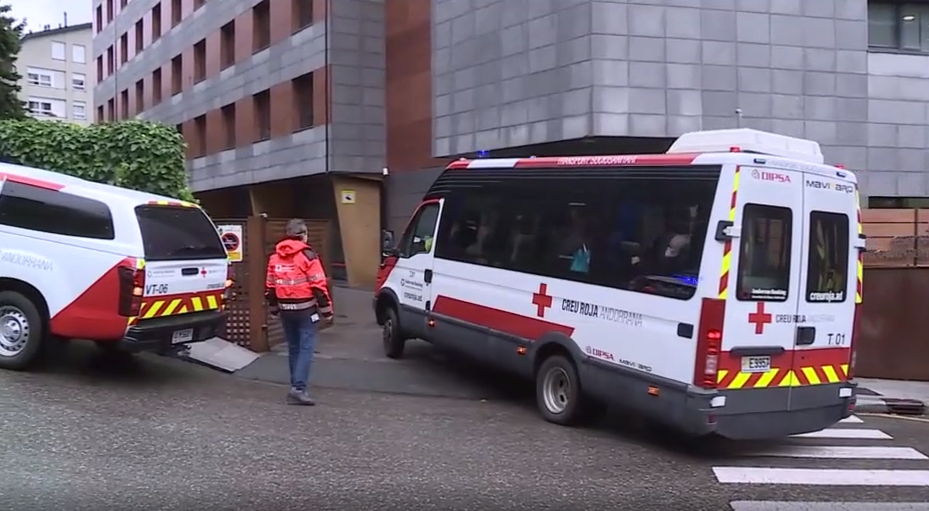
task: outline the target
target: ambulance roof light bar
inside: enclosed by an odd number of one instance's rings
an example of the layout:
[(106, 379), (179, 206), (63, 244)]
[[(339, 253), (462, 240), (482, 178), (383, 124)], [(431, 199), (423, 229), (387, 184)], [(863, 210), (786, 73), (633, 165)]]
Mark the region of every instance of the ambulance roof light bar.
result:
[(683, 134), (675, 141), (666, 153), (670, 154), (701, 153), (711, 153), (730, 152), (732, 148), (737, 147), (743, 152), (748, 152), (793, 159), (816, 164), (824, 164), (824, 158), (819, 144), (815, 141), (791, 137), (752, 129), (735, 129), (713, 130), (692, 132)]

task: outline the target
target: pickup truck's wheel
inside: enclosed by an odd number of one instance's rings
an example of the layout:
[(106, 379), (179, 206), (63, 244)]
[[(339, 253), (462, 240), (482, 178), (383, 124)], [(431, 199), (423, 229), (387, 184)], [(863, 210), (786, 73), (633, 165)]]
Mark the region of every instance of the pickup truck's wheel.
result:
[(571, 360), (562, 355), (553, 355), (543, 361), (537, 372), (535, 380), (537, 405), (541, 414), (546, 421), (561, 425), (572, 426), (588, 422), (598, 417), (603, 412), (603, 407), (584, 395), (581, 386), (577, 371)]
[(42, 353), (44, 326), (42, 318), (35, 305), (26, 297), (16, 291), (2, 291), (0, 295), (0, 368), (16, 370), (22, 370), (27, 369), (37, 362)]
[(382, 327), (382, 338), (384, 353), (388, 358), (395, 359), (402, 359), (405, 348), (406, 338), (401, 329), (396, 308), (392, 306), (388, 306), (385, 312)]

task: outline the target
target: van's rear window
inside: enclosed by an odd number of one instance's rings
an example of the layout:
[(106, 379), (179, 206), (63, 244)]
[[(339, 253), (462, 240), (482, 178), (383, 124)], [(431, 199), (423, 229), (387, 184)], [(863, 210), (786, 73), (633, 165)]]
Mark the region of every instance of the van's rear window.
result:
[(755, 204), (748, 204), (744, 207), (741, 234), (737, 281), (737, 299), (751, 301), (768, 301), (779, 302), (787, 300), (789, 292), (792, 230), (792, 211), (787, 208)]
[(807, 276), (807, 286), (806, 301), (811, 302), (845, 302), (846, 292), (848, 282), (849, 252), (849, 233), (850, 226), (849, 217), (845, 214), (816, 211), (812, 211), (810, 217), (809, 262)]
[(170, 206), (139, 206), (135, 209), (143, 241), (146, 260), (165, 260), (222, 259), (227, 257), (226, 253), (215, 227), (209, 219), (200, 209)]

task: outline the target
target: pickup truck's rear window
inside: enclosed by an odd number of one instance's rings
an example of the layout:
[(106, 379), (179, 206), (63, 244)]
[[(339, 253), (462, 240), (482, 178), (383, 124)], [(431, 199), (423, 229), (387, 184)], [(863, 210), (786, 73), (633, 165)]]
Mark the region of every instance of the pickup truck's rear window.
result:
[(227, 255), (215, 227), (203, 211), (197, 208), (154, 205), (149, 205), (135, 207), (143, 241), (146, 259), (151, 261), (166, 260), (225, 259)]

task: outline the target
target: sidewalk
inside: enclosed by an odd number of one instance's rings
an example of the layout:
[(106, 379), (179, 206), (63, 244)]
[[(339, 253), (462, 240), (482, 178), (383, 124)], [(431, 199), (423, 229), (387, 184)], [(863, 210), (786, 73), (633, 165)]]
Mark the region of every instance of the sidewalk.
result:
[(859, 383), (857, 410), (861, 412), (872, 413), (893, 413), (911, 415), (922, 415), (929, 404), (929, 382), (923, 382), (861, 378), (855, 379)]

